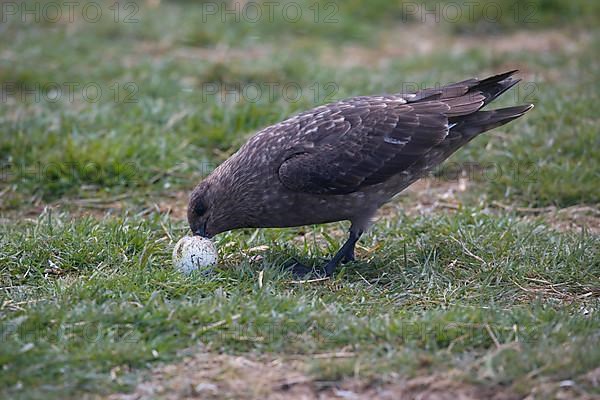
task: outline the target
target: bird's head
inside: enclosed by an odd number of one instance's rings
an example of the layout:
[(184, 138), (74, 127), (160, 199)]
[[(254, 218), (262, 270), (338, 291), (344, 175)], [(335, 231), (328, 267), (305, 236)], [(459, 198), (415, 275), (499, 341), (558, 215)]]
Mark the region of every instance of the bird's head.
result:
[(187, 213), (188, 223), (193, 234), (209, 238), (213, 236), (217, 233), (212, 226), (214, 195), (208, 180), (204, 180), (193, 191), (190, 196)]
[(243, 196), (238, 195), (235, 186), (230, 185), (222, 179), (218, 179), (219, 175), (213, 174), (198, 184), (192, 192), (190, 196), (187, 213), (188, 223), (193, 234), (205, 237), (210, 238), (219, 233), (247, 226), (246, 218), (248, 213), (245, 210), (244, 203), (242, 200)]

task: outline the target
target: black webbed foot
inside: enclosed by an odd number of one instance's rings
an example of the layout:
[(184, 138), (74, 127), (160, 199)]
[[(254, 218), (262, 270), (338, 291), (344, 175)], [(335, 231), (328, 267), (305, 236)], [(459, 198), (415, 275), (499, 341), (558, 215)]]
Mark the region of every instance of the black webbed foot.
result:
[(323, 276), (324, 274), (320, 273), (316, 268), (310, 267), (294, 259), (291, 260), (293, 261), (284, 266), (285, 269), (290, 271), (294, 279), (301, 280), (315, 279)]
[(355, 247), (352, 247), (345, 253), (344, 254), (341, 261), (342, 264), (345, 264), (356, 261), (355, 257), (354, 248)]

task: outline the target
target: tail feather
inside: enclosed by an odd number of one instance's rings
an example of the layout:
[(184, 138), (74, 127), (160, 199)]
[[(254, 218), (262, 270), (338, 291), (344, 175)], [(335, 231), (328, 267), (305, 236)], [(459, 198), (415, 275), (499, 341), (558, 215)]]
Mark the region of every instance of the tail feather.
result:
[(461, 87), (468, 86), (468, 93), (479, 94), (484, 95), (484, 106), (488, 104), (515, 85), (522, 80), (520, 79), (511, 77), (519, 70), (513, 70), (481, 80), (472, 79), (450, 85), (448, 87)]
[[(427, 93), (418, 92), (412, 100), (417, 102), (419, 97), (428, 101), (430, 95), (437, 99), (441, 99), (447, 104), (451, 106), (452, 113), (448, 113), (449, 131), (445, 139), (429, 151), (422, 160), (414, 164), (410, 169), (415, 171), (415, 174), (421, 174), (438, 165), (481, 133), (505, 124), (521, 116), (533, 108), (533, 104), (522, 105), (492, 110), (481, 111), (481, 109), (513, 86), (518, 83), (519, 79), (513, 78), (514, 70), (482, 80), (472, 79), (455, 83), (435, 91), (431, 90)], [(471, 107), (475, 104), (479, 105), (475, 108)]]
[(517, 84), (521, 79), (511, 77), (519, 70), (513, 70), (493, 76), (481, 80), (473, 78), (450, 84), (440, 88), (432, 88), (419, 91), (406, 98), (411, 103), (420, 101), (444, 99), (445, 100), (467, 96), (483, 96), (483, 106), (487, 105), (510, 88)]
[(451, 119), (451, 126), (448, 135), (445, 140), (431, 150), (422, 161), (414, 166), (415, 170), (429, 170), (442, 162), (481, 133), (505, 124), (523, 115), (534, 106), (531, 104), (488, 111), (480, 111), (464, 116)]
[(521, 116), (534, 107), (532, 103), (527, 105), (523, 105), (487, 111), (479, 111), (462, 118), (456, 124), (453, 129), (468, 137), (472, 137), (478, 134), (505, 124)]
[(484, 106), (488, 104), (497, 98), (522, 80), (518, 78), (508, 77), (508, 78), (492, 83), (488, 85), (478, 85), (476, 90), (480, 91), (485, 97)]

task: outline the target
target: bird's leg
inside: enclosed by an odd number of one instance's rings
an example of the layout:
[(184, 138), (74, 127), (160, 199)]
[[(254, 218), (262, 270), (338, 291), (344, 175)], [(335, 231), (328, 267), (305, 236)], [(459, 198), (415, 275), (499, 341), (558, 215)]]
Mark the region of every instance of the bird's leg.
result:
[(348, 240), (344, 244), (331, 260), (326, 264), (324, 268), (326, 276), (332, 276), (340, 262), (344, 263), (354, 260), (354, 252), (355, 246), (360, 237), (363, 232), (356, 232), (353, 230), (351, 230)]
[(332, 276), (336, 268), (340, 262), (344, 263), (354, 261), (354, 250), (357, 242), (362, 234), (362, 231), (355, 232), (354, 230), (351, 230), (348, 240), (344, 244), (331, 260), (324, 266), (323, 270), (319, 270), (305, 265), (297, 261), (289, 267), (294, 277), (300, 279), (308, 276), (317, 277), (321, 276), (324, 271), (324, 276)]

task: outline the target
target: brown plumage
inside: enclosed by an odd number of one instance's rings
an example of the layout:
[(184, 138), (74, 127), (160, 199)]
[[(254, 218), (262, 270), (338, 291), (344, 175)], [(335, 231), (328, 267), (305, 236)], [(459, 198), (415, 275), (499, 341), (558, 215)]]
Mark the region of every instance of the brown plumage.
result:
[[(347, 220), (351, 221), (350, 238), (323, 270), (330, 276), (339, 263), (354, 260), (354, 246), (361, 234), (367, 229), (376, 210), (395, 195), (426, 174), (479, 134), (518, 118), (534, 106), (526, 105), (488, 111), (480, 110), (519, 81), (511, 77), (516, 70), (481, 80), (471, 79), (436, 89), (426, 89), (415, 93), (356, 97), (318, 107), (261, 130), (195, 188), (191, 195), (188, 210), (188, 220), (193, 233), (209, 237), (221, 232), (243, 227), (287, 227)], [(313, 270), (295, 262), (291, 269), (295, 275), (305, 275)]]

